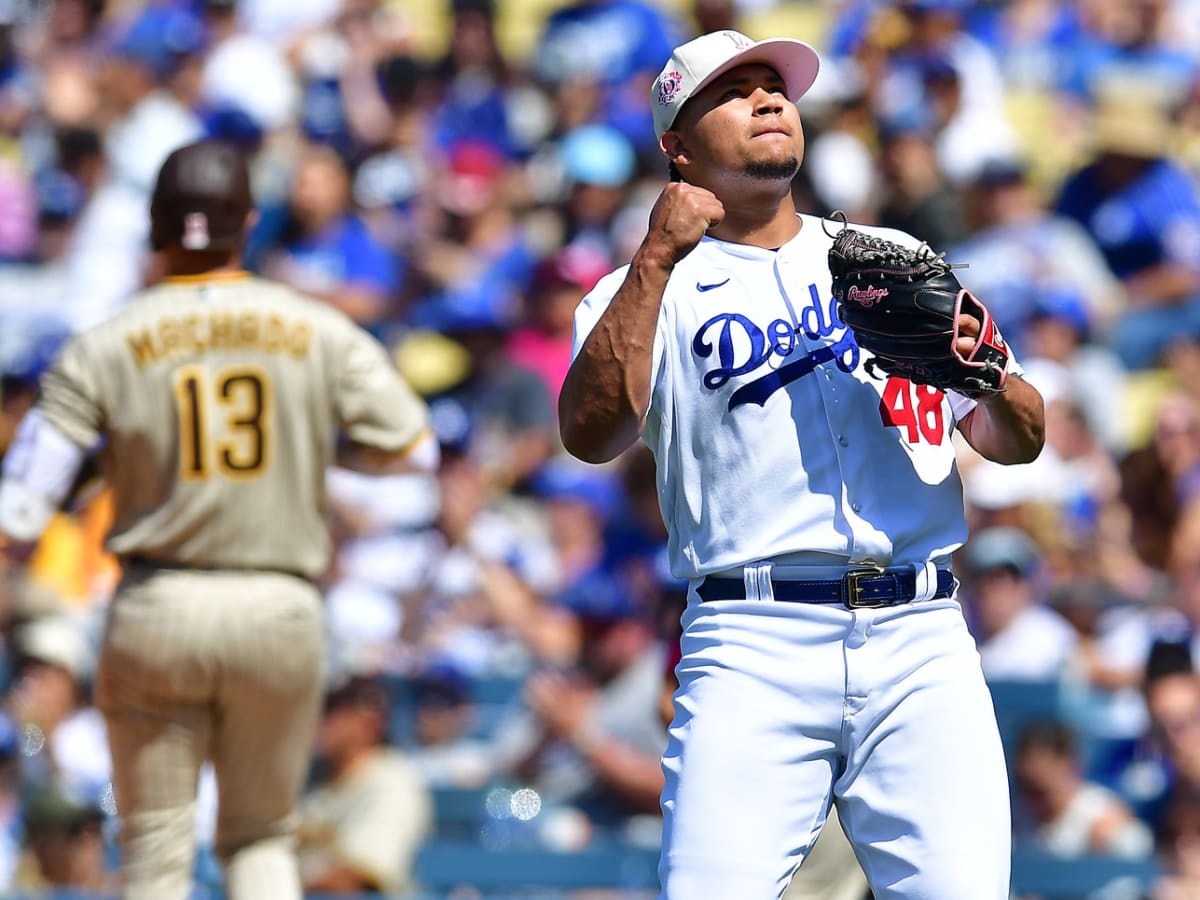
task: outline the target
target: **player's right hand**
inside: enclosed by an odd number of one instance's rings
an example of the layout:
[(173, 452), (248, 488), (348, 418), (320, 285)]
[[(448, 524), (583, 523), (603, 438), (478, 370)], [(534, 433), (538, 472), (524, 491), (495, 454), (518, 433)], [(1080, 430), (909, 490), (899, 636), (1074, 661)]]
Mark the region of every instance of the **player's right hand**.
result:
[(724, 205), (710, 190), (683, 182), (672, 182), (666, 186), (651, 211), (648, 230), (642, 246), (643, 251), (652, 257), (673, 264), (681, 259), (694, 248), (709, 229), (722, 221), (725, 215)]

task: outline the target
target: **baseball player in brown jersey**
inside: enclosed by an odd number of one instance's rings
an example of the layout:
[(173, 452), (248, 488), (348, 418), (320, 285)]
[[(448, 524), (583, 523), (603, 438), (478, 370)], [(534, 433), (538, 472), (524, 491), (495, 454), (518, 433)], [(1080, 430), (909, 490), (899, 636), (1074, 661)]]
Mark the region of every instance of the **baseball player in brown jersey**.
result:
[(302, 897), (291, 841), (293, 807), (307, 770), (322, 691), (323, 631), (316, 577), (327, 565), (330, 549), (324, 514), (324, 471), (335, 460), (370, 472), (434, 467), (438, 452), (423, 403), (400, 378), (382, 346), (337, 310), (239, 270), (238, 259), (253, 208), (246, 165), (235, 149), (205, 140), (173, 152), (160, 171), (151, 206), (152, 240), (166, 262), (167, 278), (139, 294), (110, 321), (74, 337), (42, 379), (40, 399), (23, 421), (0, 483), (0, 527), (16, 542), (35, 540), (87, 454), (95, 452), (114, 493), (115, 520), (106, 543), (124, 563), (123, 577), (109, 610), (95, 685), (96, 702), (105, 715), (113, 758), (126, 900), (181, 900), (190, 892), (196, 781), (203, 761), (212, 760), (220, 789), (216, 847), (226, 866), (226, 889), (234, 900)]

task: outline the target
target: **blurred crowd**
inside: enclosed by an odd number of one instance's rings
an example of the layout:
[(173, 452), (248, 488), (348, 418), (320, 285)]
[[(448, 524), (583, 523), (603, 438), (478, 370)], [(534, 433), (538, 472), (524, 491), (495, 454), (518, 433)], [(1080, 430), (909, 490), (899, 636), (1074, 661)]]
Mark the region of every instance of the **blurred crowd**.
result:
[[(576, 849), (606, 841), (654, 847), (679, 614), (687, 588), (666, 572), (653, 462), (642, 449), (601, 468), (574, 463), (558, 444), (555, 400), (569, 361), (574, 307), (603, 274), (629, 260), (667, 175), (650, 120), (649, 85), (675, 44), (699, 32), (734, 27), (755, 37), (800, 36), (822, 52), (822, 74), (800, 105), (808, 151), (795, 187), (802, 209), (906, 229), (968, 267), (961, 279), (988, 304), (1047, 404), (1047, 449), (1034, 464), (1000, 468), (960, 450), (972, 539), (956, 561), (963, 604), (991, 681), (1053, 686), (1055, 702), (1045, 715), (1005, 734), (1013, 772), (1016, 845), (1062, 857), (1106, 855), (1161, 863), (1154, 900), (1200, 898), (1200, 1), (1196, 0), (538, 0), (0, 0), (0, 453), (36, 392), (37, 379), (68, 334), (103, 319), (157, 272), (147, 241), (147, 193), (166, 153), (204, 133), (235, 142), (251, 154), (259, 212), (244, 264), (334, 305), (377, 335), (431, 407), (443, 457), (436, 478), (328, 473), (337, 560), (325, 577), (330, 686), (299, 831), (305, 883), (312, 891), (414, 890), (413, 861), (422, 846), (454, 831), (446, 798), (480, 790), (489, 815), (457, 823), (483, 845)], [(104, 484), (87, 481), (52, 525), (29, 564), (3, 573), (0, 602), (0, 888), (112, 889), (115, 812), (102, 721), (88, 700), (97, 634), (119, 570), (100, 544), (109, 516)], [(213, 794), (202, 781), (197, 834), (211, 839)], [(919, 411), (894, 409), (896, 423), (916, 431)]]

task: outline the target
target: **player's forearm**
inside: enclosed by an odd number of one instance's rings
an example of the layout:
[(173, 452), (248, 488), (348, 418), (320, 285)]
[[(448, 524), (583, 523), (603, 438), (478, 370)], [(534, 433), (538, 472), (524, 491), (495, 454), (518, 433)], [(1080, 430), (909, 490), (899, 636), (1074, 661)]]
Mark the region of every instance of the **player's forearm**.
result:
[(649, 405), (654, 338), (662, 297), (673, 265), (639, 250), (622, 285), (581, 348), (568, 373), (559, 398), (560, 433), (565, 449), (585, 462), (603, 463), (616, 457), (636, 441)]
[(1039, 454), (1044, 444), (1045, 432), (1044, 404), (1041, 396), (1032, 386), (1016, 375), (1008, 375), (1005, 392), (981, 399), (973, 414), (968, 439), (974, 449), (987, 459), (1006, 465), (1032, 462)]
[(664, 778), (659, 757), (644, 753), (611, 736), (585, 728), (575, 737), (574, 744), (607, 787), (622, 797), (626, 803), (640, 811), (658, 812)]

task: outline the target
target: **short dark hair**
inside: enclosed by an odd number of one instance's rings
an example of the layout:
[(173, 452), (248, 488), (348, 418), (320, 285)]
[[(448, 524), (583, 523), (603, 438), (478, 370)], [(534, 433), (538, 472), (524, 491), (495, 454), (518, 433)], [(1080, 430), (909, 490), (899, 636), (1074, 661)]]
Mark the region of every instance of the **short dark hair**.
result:
[(1016, 751), (1018, 755), (1037, 750), (1045, 750), (1064, 758), (1073, 758), (1077, 755), (1078, 745), (1075, 733), (1068, 725), (1061, 721), (1053, 719), (1031, 721), (1022, 729), (1018, 738)]
[(1144, 669), (1143, 690), (1148, 691), (1154, 684), (1163, 679), (1178, 674), (1195, 674), (1190, 647), (1184, 640), (1155, 639), (1148, 654)]

